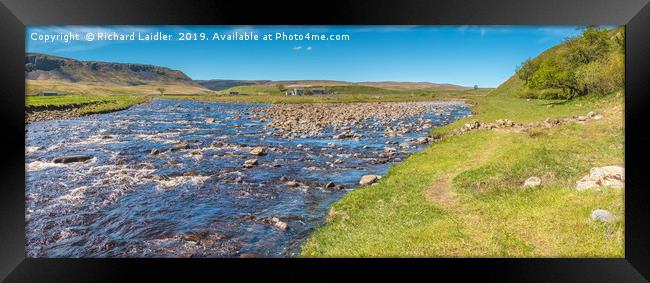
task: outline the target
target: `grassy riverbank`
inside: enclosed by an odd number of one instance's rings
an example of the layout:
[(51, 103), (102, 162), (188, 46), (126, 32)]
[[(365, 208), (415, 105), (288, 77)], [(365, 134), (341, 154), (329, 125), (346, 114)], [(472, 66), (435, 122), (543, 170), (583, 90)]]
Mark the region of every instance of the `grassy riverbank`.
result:
[[(530, 122), (585, 114), (591, 110), (604, 114), (604, 119), (583, 124), (575, 122), (553, 128), (541, 128), (522, 133), (481, 130), (455, 136), (448, 136), (395, 166), (375, 185), (367, 186), (350, 193), (333, 205), (326, 225), (315, 232), (303, 249), (302, 255), (308, 257), (383, 257), (620, 257), (624, 256), (623, 189), (577, 192), (574, 183), (596, 166), (624, 165), (623, 96), (620, 92), (603, 97), (589, 96), (567, 101), (528, 100), (496, 93), (467, 99), (477, 114), (433, 131), (446, 136), (472, 119), (491, 123), (498, 119), (509, 119), (516, 122)], [(599, 208), (611, 211), (620, 217), (619, 221), (609, 224), (591, 221), (589, 217), (591, 211)], [(542, 186), (534, 189), (521, 189), (523, 183), (530, 175), (542, 178)]]
[(27, 96), (25, 99), (26, 110), (29, 112), (34, 111), (73, 111), (77, 114), (82, 115), (111, 112), (126, 109), (134, 105), (147, 102), (149, 98), (142, 96), (122, 95), (100, 96), (66, 95), (62, 96)]

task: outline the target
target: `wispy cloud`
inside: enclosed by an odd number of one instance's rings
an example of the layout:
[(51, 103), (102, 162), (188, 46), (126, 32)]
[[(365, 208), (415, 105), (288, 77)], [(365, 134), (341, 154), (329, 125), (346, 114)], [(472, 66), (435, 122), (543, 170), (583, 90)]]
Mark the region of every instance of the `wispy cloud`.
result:
[(549, 26), (545, 27), (541, 27), (536, 30), (542, 35), (537, 42), (541, 43), (546, 42), (558, 39), (565, 39), (579, 34), (580, 32), (579, 28), (572, 26), (558, 26), (552, 27)]
[(499, 34), (510, 33), (516, 31), (516, 28), (513, 28), (513, 26), (505, 25), (483, 26), (477, 25), (465, 25), (456, 27), (456, 30), (462, 34), (469, 33), (474, 33), (474, 34), (478, 33), (482, 37), (488, 34)]
[(302, 51), (307, 52), (312, 50), (314, 48), (311, 46), (304, 46), (306, 47), (300, 46), (296, 46), (292, 47), (292, 50), (297, 51)]

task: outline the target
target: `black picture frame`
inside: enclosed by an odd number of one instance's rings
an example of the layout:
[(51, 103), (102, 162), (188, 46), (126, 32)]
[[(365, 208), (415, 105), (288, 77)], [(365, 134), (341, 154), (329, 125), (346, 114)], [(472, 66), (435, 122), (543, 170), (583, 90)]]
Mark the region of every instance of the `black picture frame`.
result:
[[(1, 0), (0, 9), (0, 145), (2, 151), (0, 189), (0, 278), (8, 282), (130, 281), (135, 273), (165, 280), (191, 281), (194, 276), (211, 276), (209, 281), (222, 280), (224, 274), (235, 275), (240, 279), (322, 281), (350, 279), (361, 271), (363, 278), (402, 279), (411, 276), (442, 280), (446, 277), (457, 279), (472, 278), (491, 281), (574, 282), (646, 282), (650, 275), (650, 212), (647, 170), (650, 166), (646, 161), (649, 139), (646, 109), (650, 104), (649, 56), (650, 50), (650, 7), (645, 0), (609, 1), (558, 0), (544, 1), (522, 0), (492, 1), (471, 0), (465, 1), (419, 1), (415, 0), (333, 1), (313, 3), (306, 1), (217, 1), (74, 1)], [(385, 25), (422, 24), (445, 25), (626, 25), (626, 84), (625, 105), (626, 191), (625, 258), (619, 259), (329, 259), (32, 259), (25, 256), (24, 217), (25, 213), (24, 175), (24, 103), (25, 83), (24, 72), (25, 42), (24, 33), (26, 25), (64, 25), (92, 25), (224, 24), (231, 25)]]

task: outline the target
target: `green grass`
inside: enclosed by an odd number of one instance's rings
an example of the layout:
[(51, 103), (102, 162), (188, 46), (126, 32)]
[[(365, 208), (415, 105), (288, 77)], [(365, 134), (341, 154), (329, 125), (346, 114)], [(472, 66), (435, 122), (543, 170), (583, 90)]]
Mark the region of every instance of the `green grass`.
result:
[(218, 93), (223, 94), (227, 94), (231, 92), (238, 92), (242, 94), (253, 95), (277, 95), (284, 94), (284, 91), (281, 91), (277, 86), (273, 85), (243, 85), (241, 86), (237, 86), (226, 89), (218, 92)]
[(392, 102), (415, 101), (429, 101), (438, 99), (465, 98), (483, 95), (492, 89), (481, 89), (477, 90), (439, 90), (428, 93), (412, 94), (401, 94), (397, 93), (389, 94), (340, 94), (320, 95), (286, 96), (282, 94), (272, 95), (245, 95), (247, 94), (228, 96), (224, 95), (214, 96), (196, 95), (192, 96), (182, 95), (183, 96), (167, 95), (160, 97), (166, 99), (179, 99), (214, 102), (264, 103), (273, 104), (285, 103), (288, 104), (311, 103), (346, 103), (369, 102)]
[(126, 109), (134, 105), (146, 102), (148, 99), (142, 96), (123, 95), (101, 96), (66, 95), (65, 95), (60, 96), (26, 96), (25, 103), (27, 110), (46, 107), (61, 108), (74, 108), (79, 114), (83, 115), (109, 112)]
[[(624, 160), (623, 109), (623, 94), (600, 97), (586, 97), (572, 101), (546, 101), (521, 99), (497, 93), (467, 98), (474, 107), (475, 115), (433, 131), (446, 135), (469, 120), (492, 121), (505, 118), (518, 122), (542, 121), (547, 118), (581, 115), (596, 109), (605, 114), (605, 119), (584, 124), (572, 123), (550, 129), (541, 129), (526, 133), (478, 131), (458, 136), (450, 136), (409, 157), (402, 163), (393, 167), (378, 184), (357, 189), (334, 204), (326, 225), (317, 229), (303, 248), (301, 256), (310, 257), (624, 257), (624, 219), (608, 224), (589, 221), (591, 210), (603, 208), (623, 217), (624, 190), (607, 188), (601, 191), (576, 192), (574, 183), (595, 166), (622, 165)], [(524, 180), (531, 176), (542, 177), (542, 186), (534, 189), (521, 189)]]
[[(443, 90), (431, 88), (416, 89), (410, 90), (403, 89), (401, 90), (384, 88), (380, 87), (363, 85), (354, 85), (345, 85), (325, 86), (323, 87), (327, 93), (335, 93), (341, 95), (424, 95), (428, 95), (449, 92), (457, 92), (468, 91), (466, 90)], [(236, 86), (217, 92), (220, 94), (228, 94), (231, 92), (237, 92), (243, 95), (262, 96), (284, 95), (285, 91), (281, 91), (276, 85), (244, 85), (242, 86)]]

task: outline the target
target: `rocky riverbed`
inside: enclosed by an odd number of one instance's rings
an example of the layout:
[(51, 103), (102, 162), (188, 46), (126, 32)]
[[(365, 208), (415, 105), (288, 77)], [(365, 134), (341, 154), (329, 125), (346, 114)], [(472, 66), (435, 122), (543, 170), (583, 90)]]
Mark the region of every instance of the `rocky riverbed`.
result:
[[(445, 108), (451, 103), (419, 103), (408, 102), (404, 103), (358, 103), (336, 104), (281, 104), (273, 105), (267, 109), (257, 109), (256, 113), (261, 113), (261, 119), (270, 121), (266, 127), (292, 135), (299, 134), (303, 136), (317, 136), (326, 128), (330, 127), (336, 132), (340, 133), (333, 138), (361, 138), (358, 134), (351, 131), (350, 128), (367, 129), (381, 129), (382, 125), (394, 124), (394, 126), (383, 129), (387, 135), (396, 135), (429, 129), (432, 127), (433, 117), (425, 118), (423, 114), (433, 114), (439, 120), (449, 118), (453, 113), (445, 112)], [(413, 120), (405, 120), (406, 117), (418, 117)]]
[(346, 104), (277, 105), (235, 104), (164, 100), (155, 100), (150, 104), (134, 106), (126, 111), (60, 120), (34, 122), (27, 125), (26, 144), (27, 254), (32, 257), (282, 257), (295, 255), (312, 230), (323, 223), (329, 206), (347, 192), (376, 181), (387, 172), (391, 164), (399, 162), (431, 141), (427, 136), (428, 129), (452, 122), (471, 113), (467, 105), (459, 102)]

